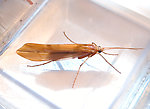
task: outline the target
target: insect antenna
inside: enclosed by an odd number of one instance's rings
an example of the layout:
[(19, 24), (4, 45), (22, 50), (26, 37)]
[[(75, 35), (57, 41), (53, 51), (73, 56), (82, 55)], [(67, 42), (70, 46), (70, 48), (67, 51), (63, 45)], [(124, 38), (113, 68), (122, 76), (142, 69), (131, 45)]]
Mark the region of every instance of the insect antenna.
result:
[(79, 44), (75, 42), (68, 37), (65, 32), (63, 32), (65, 37), (71, 42), (75, 44)]
[[(124, 47), (104, 47), (100, 49), (102, 49), (102, 51), (101, 52), (108, 55), (119, 55), (117, 54), (112, 54), (104, 52), (105, 50), (118, 49), (124, 49), (135, 50), (144, 49), (142, 48), (138, 48)], [(107, 63), (119, 73), (121, 74), (122, 73), (118, 70), (110, 63), (103, 57), (105, 56), (103, 56), (99, 53), (98, 53)]]
[(103, 51), (101, 52), (107, 55), (118, 55), (120, 54), (115, 54), (107, 53)]
[(126, 49), (135, 50), (144, 49), (142, 48), (136, 48), (124, 47), (103, 47), (103, 51), (104, 50), (117, 49)]

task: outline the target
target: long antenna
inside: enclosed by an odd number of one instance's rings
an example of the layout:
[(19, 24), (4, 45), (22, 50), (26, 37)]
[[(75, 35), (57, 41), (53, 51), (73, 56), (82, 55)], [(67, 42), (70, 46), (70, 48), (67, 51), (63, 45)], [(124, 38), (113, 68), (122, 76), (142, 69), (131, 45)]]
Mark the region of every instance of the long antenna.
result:
[(103, 47), (104, 50), (117, 49), (126, 49), (135, 50), (144, 49), (142, 48), (138, 48), (126, 47)]

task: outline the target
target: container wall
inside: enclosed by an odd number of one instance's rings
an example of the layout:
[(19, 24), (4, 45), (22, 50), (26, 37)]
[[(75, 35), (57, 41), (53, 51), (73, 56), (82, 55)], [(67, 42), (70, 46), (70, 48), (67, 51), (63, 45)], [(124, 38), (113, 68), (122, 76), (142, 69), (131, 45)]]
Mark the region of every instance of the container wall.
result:
[[(33, 92), (39, 95), (44, 103), (51, 102), (61, 108), (66, 109), (90, 109), (92, 108), (97, 109), (120, 108), (120, 104), (129, 104), (126, 101), (128, 97), (135, 98), (130, 96), (133, 87), (137, 88), (138, 84), (135, 84), (137, 80), (139, 84), (145, 74), (145, 72), (140, 73), (147, 62), (148, 62), (149, 58), (145, 58), (150, 54), (146, 51), (149, 49), (148, 47), (150, 32), (148, 28), (118, 13), (113, 11), (111, 11), (111, 7), (106, 9), (104, 5), (95, 4), (97, 3), (87, 0), (50, 0), (38, 14), (21, 33), (16, 39), (0, 57), (1, 62), (0, 67), (5, 73), (16, 80), (20, 83), (24, 85), (31, 90), (30, 94), (34, 96)], [(108, 46), (115, 47), (113, 46), (130, 47), (142, 47), (146, 49), (138, 50), (109, 50), (105, 52), (112, 53), (116, 53), (120, 55), (114, 56), (110, 55), (102, 54), (111, 64), (121, 72), (121, 75), (115, 70), (99, 55), (95, 55), (88, 60), (82, 67), (80, 71), (79, 75), (75, 84), (75, 88), (72, 88), (72, 84), (73, 82), (79, 67), (84, 61), (87, 58), (81, 59), (64, 59), (49, 63), (42, 66), (34, 67), (27, 67), (27, 65), (36, 65), (44, 62), (36, 62), (28, 60), (16, 54), (16, 50), (23, 46), (26, 43), (56, 44), (71, 44), (72, 42), (65, 38), (63, 32), (65, 32), (70, 39), (77, 43), (83, 44), (87, 43), (90, 44), (93, 42), (103, 47)], [(30, 5), (27, 1), (27, 5), (31, 6)]]

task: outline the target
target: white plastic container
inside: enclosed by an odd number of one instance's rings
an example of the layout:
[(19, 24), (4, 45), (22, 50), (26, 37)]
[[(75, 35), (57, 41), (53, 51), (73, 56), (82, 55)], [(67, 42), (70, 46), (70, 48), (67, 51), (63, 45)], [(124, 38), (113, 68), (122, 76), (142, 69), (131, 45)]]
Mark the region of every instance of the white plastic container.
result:
[[(25, 29), (24, 31), (17, 35), (19, 36), (0, 57), (0, 63), (1, 75), (11, 81), (10, 77), (17, 82), (15, 84), (22, 88), (25, 92), (21, 92), (23, 93), (27, 92), (38, 100), (40, 100), (42, 105), (50, 108), (75, 109), (104, 109), (113, 108), (111, 109), (130, 108), (135, 107), (138, 100), (142, 93), (137, 96), (138, 90), (143, 92), (149, 79), (149, 75), (147, 72), (149, 57), (149, 44), (150, 34), (149, 25), (145, 25), (149, 22), (141, 16), (117, 6), (118, 5), (102, 4), (97, 4), (96, 2), (88, 0), (50, 0), (46, 5)], [(76, 59), (70, 60), (63, 60), (47, 64), (43, 66), (30, 68), (26, 65), (33, 65), (43, 63), (41, 62), (32, 62), (21, 57), (16, 54), (16, 50), (26, 43), (32, 42), (36, 43), (55, 44), (71, 43), (64, 37), (63, 33), (64, 31), (74, 41), (78, 43), (90, 43), (94, 42), (98, 45), (103, 46), (141, 47), (146, 49), (136, 51), (124, 50), (114, 51), (120, 54), (119, 56), (113, 56), (103, 55), (106, 59), (116, 67), (123, 74), (120, 74), (113, 69), (98, 55), (96, 55), (89, 59), (86, 64), (82, 67), (74, 89), (71, 88), (75, 76), (79, 66), (85, 59), (80, 60)], [(9, 98), (9, 102), (16, 107), (20, 106), (14, 103), (12, 103), (10, 97), (2, 96), (4, 99)], [(26, 100), (29, 102), (24, 102), (20, 99), (21, 103), (26, 105), (31, 103), (30, 99)], [(31, 104), (37, 106), (38, 103)], [(22, 107), (22, 109), (26, 109), (26, 107)], [(143, 80), (146, 76), (147, 79)], [(5, 95), (5, 91), (4, 93), (1, 95)]]

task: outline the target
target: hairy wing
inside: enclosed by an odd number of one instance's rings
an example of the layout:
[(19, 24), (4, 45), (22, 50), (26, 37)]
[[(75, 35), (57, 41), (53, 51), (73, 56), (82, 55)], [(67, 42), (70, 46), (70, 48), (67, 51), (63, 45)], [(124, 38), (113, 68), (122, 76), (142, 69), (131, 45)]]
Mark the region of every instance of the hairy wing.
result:
[(39, 44), (31, 43), (27, 43), (25, 44), (21, 47), (21, 48), (16, 51), (18, 55), (22, 56), (23, 57), (32, 61), (42, 61), (55, 60), (53, 61), (65, 58), (71, 58), (82, 57), (87, 56), (95, 51), (94, 46), (91, 44)]

